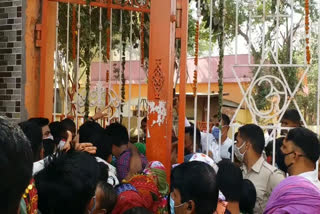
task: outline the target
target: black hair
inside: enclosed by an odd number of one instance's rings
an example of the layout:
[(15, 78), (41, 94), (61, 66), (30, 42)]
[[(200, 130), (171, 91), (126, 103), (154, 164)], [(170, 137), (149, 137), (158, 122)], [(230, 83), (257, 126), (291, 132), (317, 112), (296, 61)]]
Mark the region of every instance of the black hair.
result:
[(234, 140), (236, 140), (238, 135), (238, 132), (235, 132), (234, 136)]
[(304, 152), (305, 156), (314, 163), (316, 163), (319, 158), (320, 154), (319, 140), (316, 134), (313, 132), (305, 128), (301, 127), (297, 128), (295, 128), (289, 131), (287, 138), (288, 142), (289, 140), (291, 141)]
[(45, 168), (35, 175), (36, 186), (38, 191), (38, 206), (41, 213), (85, 213), (86, 207), (95, 193), (95, 192), (99, 177), (99, 168), (96, 159), (87, 153), (83, 152), (72, 151), (67, 153), (60, 153), (54, 156), (45, 164)]
[(147, 123), (147, 117), (145, 117), (141, 120), (141, 124), (142, 122)]
[[(221, 114), (221, 118), (224, 125), (230, 125), (230, 120), (229, 116), (225, 114)], [(218, 118), (218, 114), (216, 114), (212, 117), (214, 118)]]
[(265, 140), (263, 130), (258, 126), (254, 124), (248, 124), (239, 128), (239, 133), (241, 138), (246, 141), (250, 141), (255, 152), (261, 155), (264, 149), (265, 145)]
[(222, 121), (224, 125), (230, 125), (230, 120), (229, 116), (228, 116), (225, 114), (220, 115), (222, 116)]
[(148, 210), (148, 209), (141, 207), (134, 207), (136, 208), (132, 208), (124, 212), (123, 214), (151, 214), (153, 213)]
[(290, 109), (286, 110), (286, 111), (283, 116), (282, 119), (285, 119), (291, 121), (295, 123), (300, 124), (301, 120), (301, 118), (299, 112), (295, 109)]
[(41, 128), (47, 125), (49, 125), (49, 119), (45, 118), (38, 117), (40, 118), (30, 118), (28, 121), (34, 122), (40, 126)]
[(95, 156), (99, 157), (104, 160), (107, 161), (110, 156), (111, 154), (112, 156), (112, 146), (111, 142), (110, 137), (106, 136), (104, 133), (100, 133), (95, 137), (96, 139), (92, 141), (93, 146), (94, 146), (97, 148)]
[(97, 138), (96, 136), (103, 132), (103, 128), (97, 122), (91, 121), (86, 121), (85, 123), (80, 126), (79, 131), (79, 141), (80, 143), (87, 142), (94, 143), (91, 141), (97, 140)]
[(241, 195), (239, 204), (240, 210), (241, 213), (248, 214), (253, 214), (253, 210), (255, 206), (256, 200), (256, 190), (254, 185), (250, 180), (246, 179), (244, 179), (241, 186)]
[(223, 194), (226, 198), (227, 201), (233, 201), (238, 202), (240, 201), (240, 197), (241, 189), (243, 178), (242, 173), (240, 168), (233, 163), (228, 160), (223, 160), (218, 163), (218, 165), (219, 169), (217, 175), (217, 184), (219, 189)]
[(117, 194), (114, 188), (106, 181), (100, 181), (97, 186), (97, 187), (101, 189), (103, 193), (103, 197), (102, 197), (99, 209), (105, 209), (106, 211), (106, 213), (111, 213), (115, 206), (117, 202)]
[(112, 153), (112, 146), (111, 141), (109, 136), (104, 133), (104, 130), (98, 123), (90, 121), (86, 121), (79, 129), (79, 141), (80, 143), (89, 142), (93, 144), (93, 146), (97, 147), (96, 153), (95, 156), (102, 158), (102, 159), (107, 161), (108, 157), (113, 154)]
[(212, 214), (216, 210), (218, 199), (218, 188), (216, 178), (216, 174), (213, 168), (209, 165), (205, 163), (196, 161), (183, 163), (172, 170), (171, 177), (171, 188), (179, 190), (181, 197), (181, 203), (188, 202), (189, 200), (193, 200), (195, 204), (195, 213), (208, 214)]
[(171, 140), (172, 143), (178, 141), (178, 138), (176, 136), (172, 136), (172, 142)]
[(0, 180), (0, 198), (1, 204), (0, 209), (0, 213), (17, 213), (21, 197), (28, 185), (32, 176), (33, 158), (31, 146), (28, 139), (20, 128), (7, 118), (3, 117), (0, 117), (0, 169), (1, 173)]
[(107, 181), (109, 177), (109, 168), (107, 164), (106, 166), (106, 164), (102, 162), (98, 162), (99, 170), (100, 174), (99, 172), (99, 181)]
[(66, 130), (63, 127), (61, 123), (62, 122), (55, 121), (57, 122), (53, 122), (49, 124), (50, 131), (54, 139), (54, 143), (57, 145), (58, 145), (62, 138)]
[(76, 125), (73, 120), (72, 120), (69, 118), (65, 118), (65, 119), (61, 121), (61, 124), (64, 129), (69, 131), (73, 133), (77, 132), (76, 131)]
[(40, 160), (40, 154), (43, 147), (42, 138), (42, 130), (40, 126), (34, 122), (30, 121), (25, 121), (18, 124), (26, 136), (29, 140), (33, 153), (33, 161), (35, 162), (39, 160)]
[(112, 123), (112, 124), (107, 127), (106, 126), (105, 132), (106, 136), (109, 136), (110, 138), (110, 142), (114, 145), (118, 147), (122, 146), (123, 145), (127, 145), (129, 141), (129, 138), (127, 128), (121, 124), (117, 123)]
[[(193, 142), (194, 132), (194, 126), (188, 126), (190, 127), (185, 127), (185, 131), (186, 135), (188, 133), (192, 139)], [(201, 134), (199, 129), (197, 127), (196, 130), (196, 143), (199, 147), (201, 150)]]
[(56, 146), (56, 142), (55, 144), (54, 140), (48, 139), (46, 139), (44, 140), (43, 141), (44, 157), (46, 157), (51, 155), (55, 152)]

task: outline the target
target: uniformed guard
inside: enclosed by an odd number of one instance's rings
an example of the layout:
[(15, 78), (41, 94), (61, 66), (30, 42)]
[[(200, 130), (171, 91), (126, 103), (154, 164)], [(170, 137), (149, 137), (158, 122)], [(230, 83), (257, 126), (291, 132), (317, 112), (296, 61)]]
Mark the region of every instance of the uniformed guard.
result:
[(272, 191), (284, 178), (284, 173), (266, 162), (262, 155), (264, 149), (265, 143), (264, 134), (262, 130), (259, 126), (253, 124), (249, 124), (241, 127), (238, 132), (237, 138), (237, 142), (235, 148), (235, 154), (238, 160), (243, 163), (242, 170), (244, 179), (249, 179), (254, 185), (256, 189), (257, 194), (257, 198), (254, 210), (254, 213), (261, 214), (264, 210), (267, 202)]

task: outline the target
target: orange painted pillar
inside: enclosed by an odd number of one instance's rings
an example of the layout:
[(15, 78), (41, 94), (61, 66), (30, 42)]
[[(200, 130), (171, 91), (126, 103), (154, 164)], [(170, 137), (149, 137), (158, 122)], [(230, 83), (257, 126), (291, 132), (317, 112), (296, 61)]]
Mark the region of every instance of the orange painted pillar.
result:
[(181, 12), (177, 19), (181, 20), (177, 23), (181, 23), (176, 27), (181, 32), (177, 36), (180, 40), (181, 47), (180, 60), (180, 73), (179, 96), (179, 118), (178, 125), (179, 123), (178, 136), (178, 163), (184, 163), (184, 157), (185, 127), (185, 123), (186, 101), (186, 86), (187, 58), (187, 54), (188, 32), (188, 17), (189, 1), (185, 0), (178, 0), (177, 9)]
[(166, 166), (168, 179), (169, 181), (171, 166), (171, 148), (172, 126), (173, 77), (174, 71), (175, 43), (175, 25), (176, 3), (174, 0), (151, 0), (150, 25), (149, 62), (148, 83), (148, 109), (147, 132), (147, 157), (149, 161), (157, 160), (162, 162)]
[(41, 40), (39, 41), (40, 49), (40, 72), (39, 91), (39, 95), (38, 99), (39, 99), (37, 116), (41, 117), (45, 117), (49, 119), (53, 118), (52, 117), (53, 105), (53, 70), (55, 43), (55, 34), (56, 12), (57, 2), (50, 2), (47, 0), (42, 0), (42, 10), (41, 28), (37, 30), (41, 30)]
[(45, 111), (45, 98), (46, 92), (45, 94), (46, 80), (46, 73), (47, 63), (46, 65), (47, 59), (46, 57), (47, 53), (47, 47), (46, 45), (48, 33), (47, 30), (48, 23), (47, 22), (48, 4), (48, 0), (43, 0), (42, 3), (42, 10), (41, 31), (41, 38), (40, 45), (41, 49), (40, 54), (40, 77), (39, 98), (39, 103), (38, 116), (43, 117), (44, 117)]
[[(25, 26), (26, 32), (25, 36), (26, 50), (26, 71), (25, 94), (25, 105), (29, 118), (39, 116), (51, 119), (52, 115), (53, 103), (53, 70), (55, 42), (56, 12), (57, 2), (49, 2), (45, 0), (42, 1), (38, 0), (36, 1), (29, 1), (27, 5), (26, 14), (26, 22)], [(40, 15), (42, 18), (42, 25), (36, 25), (36, 21)], [(40, 34), (35, 31), (35, 29), (39, 30)]]

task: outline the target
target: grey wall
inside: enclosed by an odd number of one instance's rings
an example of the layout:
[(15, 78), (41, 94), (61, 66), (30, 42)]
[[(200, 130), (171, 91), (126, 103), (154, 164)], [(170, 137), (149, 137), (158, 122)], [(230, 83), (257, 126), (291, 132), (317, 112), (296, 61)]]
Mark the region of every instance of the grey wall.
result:
[(22, 116), (21, 111), (24, 105), (24, 93), (22, 85), (22, 79), (24, 76), (25, 71), (24, 64), (24, 45), (23, 28), (22, 26), (24, 9), (22, 0), (0, 0), (0, 115), (8, 117), (20, 122)]

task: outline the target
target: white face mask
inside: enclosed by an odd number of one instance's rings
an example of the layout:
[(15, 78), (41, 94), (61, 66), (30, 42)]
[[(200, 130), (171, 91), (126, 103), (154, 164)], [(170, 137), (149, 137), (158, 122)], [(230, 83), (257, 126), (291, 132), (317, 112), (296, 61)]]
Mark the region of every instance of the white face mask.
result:
[(46, 138), (45, 139), (45, 140), (50, 139), (50, 140), (54, 140), (53, 136), (51, 134)]
[(246, 150), (243, 154), (239, 151), (245, 146), (246, 142), (245, 142), (239, 147), (236, 146), (236, 144), (234, 150), (236, 158), (241, 162), (243, 162), (244, 156), (246, 152)]

